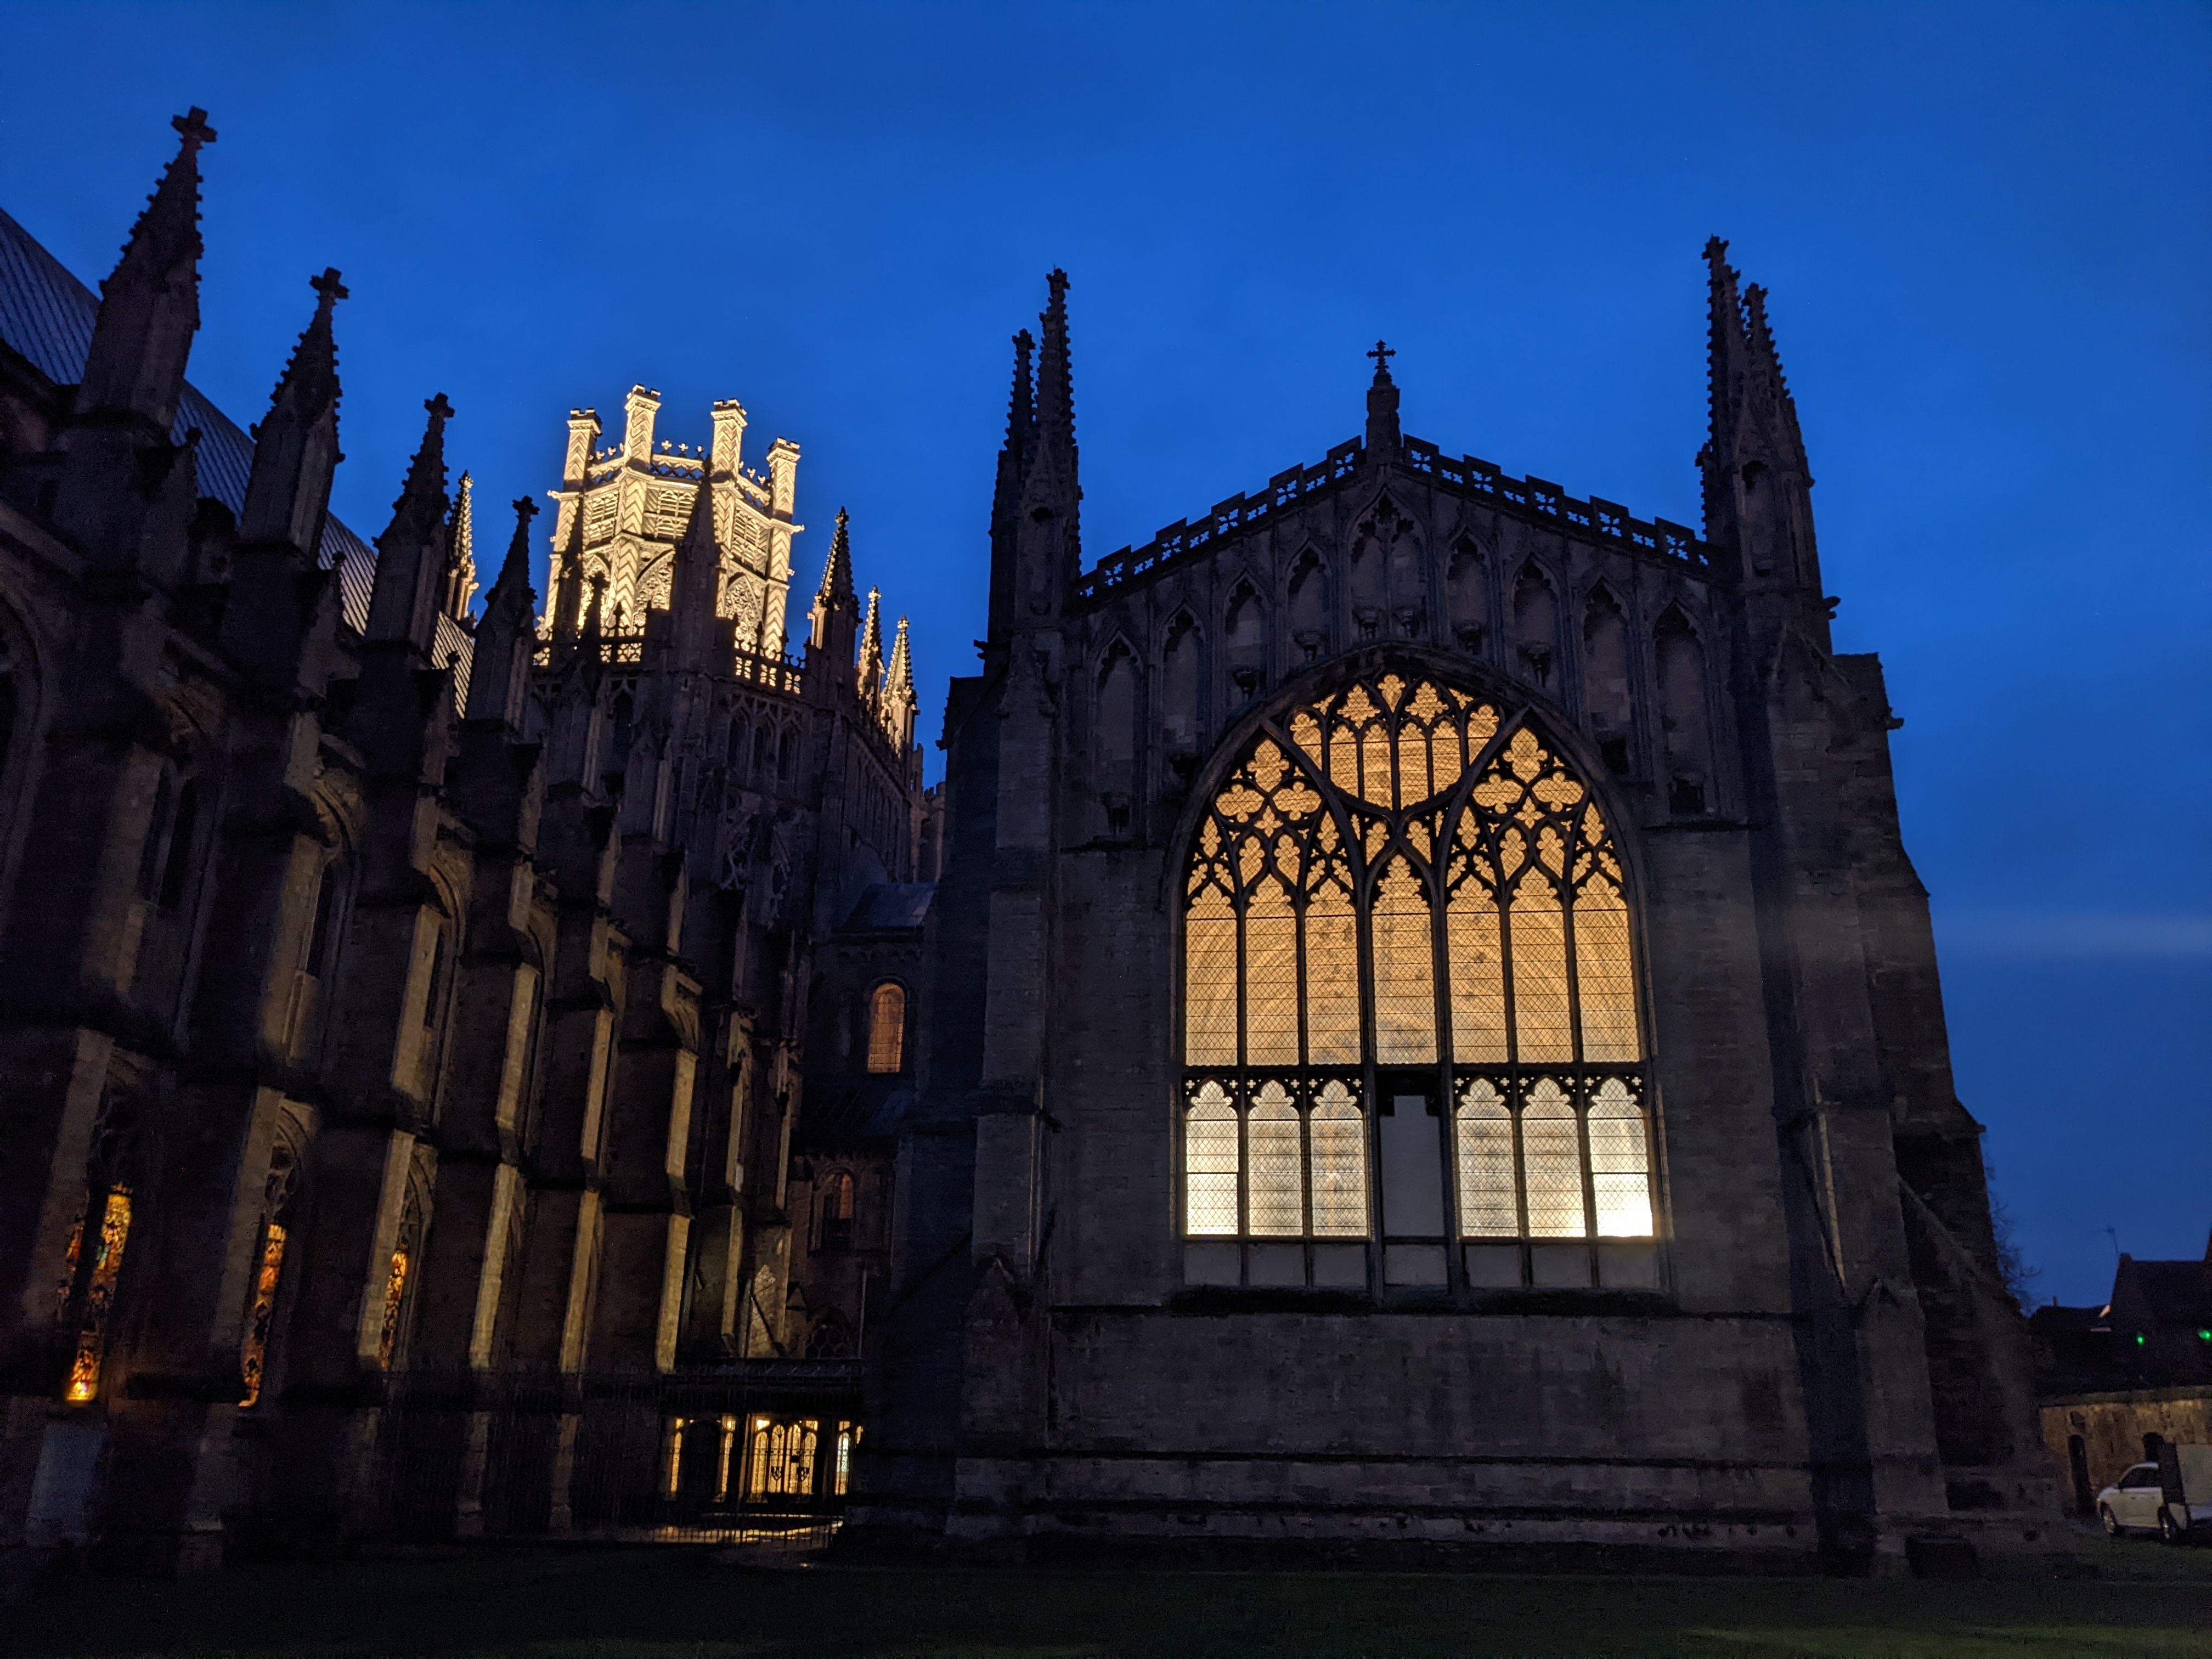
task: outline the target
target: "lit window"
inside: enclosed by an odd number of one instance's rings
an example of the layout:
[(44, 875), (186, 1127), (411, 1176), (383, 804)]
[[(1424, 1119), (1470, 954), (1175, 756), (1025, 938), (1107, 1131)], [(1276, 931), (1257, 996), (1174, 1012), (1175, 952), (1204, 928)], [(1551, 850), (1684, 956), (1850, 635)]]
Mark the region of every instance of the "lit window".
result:
[(877, 986), (870, 999), (867, 1070), (875, 1074), (896, 1074), (903, 1069), (905, 1038), (906, 994), (904, 989), (896, 983), (887, 982)]
[[(109, 1320), (132, 1219), (131, 1199), (127, 1190), (118, 1188), (106, 1192), (99, 1206), (99, 1231), (84, 1294), (66, 1398), (72, 1402), (89, 1401), (98, 1396)], [(65, 1265), (65, 1291), (75, 1283), (82, 1248), (83, 1225), (80, 1223), (72, 1238)]]
[[(1448, 1164), (1458, 1212), (1442, 1237), (1408, 1233), (1407, 1243), (1651, 1238), (1656, 1212), (1627, 879), (1604, 816), (1587, 786), (1525, 720), (1433, 682), (1384, 672), (1262, 726), (1197, 829), (1185, 881), (1182, 1005), (1184, 1232), (1191, 1239), (1248, 1240), (1279, 1274), (1280, 1242), (1399, 1236), (1390, 1212), (1434, 1226)], [(1429, 1099), (1428, 1123), (1390, 1121), (1406, 1097)], [(1380, 1081), (1384, 1119), (1372, 1125), (1364, 1091)], [(1372, 1211), (1370, 1169), (1385, 1201)]]

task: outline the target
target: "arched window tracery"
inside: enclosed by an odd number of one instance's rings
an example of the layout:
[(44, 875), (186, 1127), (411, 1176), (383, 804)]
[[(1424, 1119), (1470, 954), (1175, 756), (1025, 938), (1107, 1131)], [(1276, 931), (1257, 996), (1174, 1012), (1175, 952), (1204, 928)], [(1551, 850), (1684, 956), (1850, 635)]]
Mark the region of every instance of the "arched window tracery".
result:
[[(1348, 1284), (1354, 1263), (1328, 1240), (1380, 1238), (1385, 1283), (1453, 1284), (1445, 1244), (1495, 1240), (1515, 1247), (1512, 1283), (1599, 1283), (1601, 1265), (1580, 1244), (1579, 1267), (1552, 1261), (1550, 1241), (1651, 1238), (1654, 1229), (1644, 1059), (1626, 880), (1609, 824), (1589, 788), (1524, 718), (1455, 688), (1392, 671), (1345, 687), (1263, 726), (1200, 820), (1186, 876), (1183, 962), (1183, 1223), (1198, 1282)], [(1494, 1261), (1472, 1283), (1498, 1284)]]

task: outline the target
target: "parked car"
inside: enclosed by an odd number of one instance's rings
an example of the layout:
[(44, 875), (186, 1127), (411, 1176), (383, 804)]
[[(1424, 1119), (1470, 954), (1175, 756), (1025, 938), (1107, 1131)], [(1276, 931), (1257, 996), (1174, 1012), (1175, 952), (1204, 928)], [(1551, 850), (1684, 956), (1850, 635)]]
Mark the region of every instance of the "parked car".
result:
[(2107, 1534), (2117, 1538), (2130, 1531), (2155, 1528), (2164, 1497), (2158, 1464), (2146, 1462), (2131, 1467), (2098, 1495), (2095, 1509)]
[(2097, 1495), (2096, 1510), (2108, 1535), (2118, 1537), (2130, 1530), (2156, 1531), (2167, 1543), (2182, 1543), (2192, 1530), (2212, 1529), (2212, 1447), (2168, 1445), (2161, 1454), (2169, 1466), (2162, 1473), (2160, 1462), (2147, 1462), (2133, 1466)]

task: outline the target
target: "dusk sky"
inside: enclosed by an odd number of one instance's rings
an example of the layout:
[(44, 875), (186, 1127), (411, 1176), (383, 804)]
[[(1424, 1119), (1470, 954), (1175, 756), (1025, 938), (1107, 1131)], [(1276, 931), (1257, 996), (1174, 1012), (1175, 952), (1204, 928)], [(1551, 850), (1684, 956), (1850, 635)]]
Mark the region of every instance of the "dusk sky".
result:
[(1880, 652), (1903, 727), (1893, 737), (1906, 843), (1933, 897), (1959, 1079), (2043, 1298), (2101, 1302), (2118, 1246), (2139, 1256), (2197, 1256), (2212, 1226), (2212, 10), (2199, 5), (1078, 6), (40, 6), (4, 4), (0, 204), (88, 283), (104, 276), (194, 102), (210, 111), (198, 385), (242, 424), (259, 418), (325, 264), (343, 270), (341, 515), (366, 536), (382, 530), (432, 392), (455, 404), (448, 454), (478, 481), (478, 556), (495, 566), (515, 496), (557, 485), (568, 410), (596, 406), (615, 435), (633, 381), (662, 391), (661, 436), (703, 442), (712, 399), (743, 401), (752, 465), (778, 434), (801, 445), (795, 631), (841, 505), (850, 507), (858, 577), (913, 623), (926, 738), (982, 629), (987, 513), (1014, 330), (1035, 320), (1049, 267), (1069, 270), (1086, 554), (1092, 560), (1322, 453), (1360, 429), (1370, 345), (1391, 341), (1407, 431), (1459, 453), (1694, 526), (1705, 404), (1703, 242), (1719, 234), (1748, 279), (1764, 283), (1814, 468), (1820, 550), (1840, 650)]

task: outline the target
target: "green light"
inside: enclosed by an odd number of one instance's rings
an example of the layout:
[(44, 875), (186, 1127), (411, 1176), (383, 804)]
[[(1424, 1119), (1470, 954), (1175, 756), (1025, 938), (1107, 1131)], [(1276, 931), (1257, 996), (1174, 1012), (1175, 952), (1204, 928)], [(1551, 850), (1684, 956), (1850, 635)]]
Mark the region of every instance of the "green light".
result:
[(2197, 1333), (2200, 1341), (2212, 1343), (2212, 1329), (2201, 1329)]
[(2147, 1340), (2146, 1335), (2141, 1332), (2135, 1334), (2135, 1340), (2139, 1346), (2146, 1344)]

